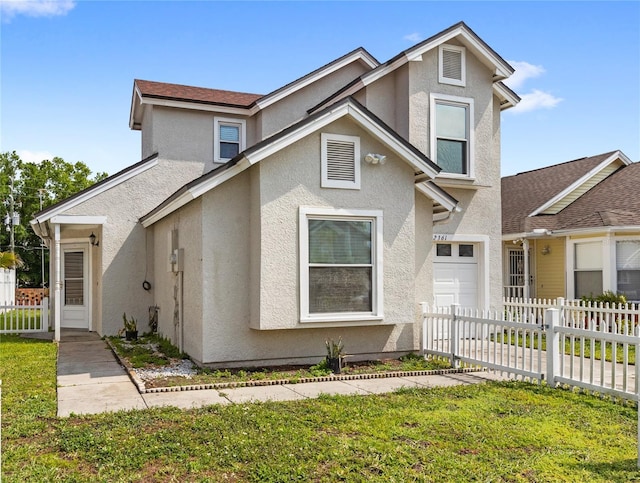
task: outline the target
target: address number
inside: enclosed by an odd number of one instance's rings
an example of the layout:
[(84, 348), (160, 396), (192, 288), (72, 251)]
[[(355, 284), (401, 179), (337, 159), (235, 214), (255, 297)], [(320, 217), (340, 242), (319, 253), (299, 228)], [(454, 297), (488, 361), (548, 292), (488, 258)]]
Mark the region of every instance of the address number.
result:
[(446, 241), (449, 239), (449, 235), (447, 234), (433, 234), (433, 241)]

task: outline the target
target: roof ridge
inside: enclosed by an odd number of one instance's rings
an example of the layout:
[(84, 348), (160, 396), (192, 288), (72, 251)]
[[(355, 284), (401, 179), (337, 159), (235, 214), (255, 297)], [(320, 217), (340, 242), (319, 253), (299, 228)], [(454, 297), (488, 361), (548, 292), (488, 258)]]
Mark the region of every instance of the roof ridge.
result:
[(513, 178), (518, 176), (541, 171), (572, 163), (591, 159), (599, 157), (607, 157), (611, 155), (616, 152), (619, 152), (619, 150), (615, 150), (608, 152), (591, 156), (587, 156), (575, 159), (537, 168), (526, 171), (520, 172), (513, 175), (505, 176), (501, 179)]

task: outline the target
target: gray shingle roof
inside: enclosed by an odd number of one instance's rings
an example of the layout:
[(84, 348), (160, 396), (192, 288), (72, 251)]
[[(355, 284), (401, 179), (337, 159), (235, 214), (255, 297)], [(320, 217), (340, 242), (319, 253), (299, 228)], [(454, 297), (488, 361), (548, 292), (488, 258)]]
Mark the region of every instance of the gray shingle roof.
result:
[(567, 188), (616, 152), (616, 151), (579, 159), (502, 178), (502, 234), (512, 234), (529, 232), (536, 228), (544, 228), (552, 230), (585, 228), (603, 226), (640, 225), (640, 163), (634, 163), (618, 170), (594, 187), (556, 215), (539, 215), (527, 217), (535, 210)]

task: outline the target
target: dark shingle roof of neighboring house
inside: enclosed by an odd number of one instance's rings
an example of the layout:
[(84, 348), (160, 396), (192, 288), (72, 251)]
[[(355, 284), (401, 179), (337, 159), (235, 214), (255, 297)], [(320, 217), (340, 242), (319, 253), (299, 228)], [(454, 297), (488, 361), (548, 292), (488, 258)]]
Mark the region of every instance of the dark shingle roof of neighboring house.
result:
[(633, 163), (618, 170), (594, 187), (557, 215), (557, 229), (577, 229), (598, 226), (619, 226), (640, 225), (640, 163)]
[(135, 83), (143, 96), (162, 99), (179, 100), (202, 103), (244, 107), (248, 107), (257, 100), (263, 97), (264, 95), (214, 89), (151, 81), (135, 79)]
[(543, 228), (551, 230), (587, 228), (597, 226), (614, 226), (634, 224), (640, 224), (640, 197), (631, 195), (637, 193), (640, 185), (640, 170), (637, 163), (626, 165), (603, 180), (557, 214), (540, 214), (529, 217), (532, 213), (586, 175), (617, 152), (613, 151), (599, 155), (575, 160), (502, 178), (502, 234), (513, 234), (530, 232), (537, 228)]

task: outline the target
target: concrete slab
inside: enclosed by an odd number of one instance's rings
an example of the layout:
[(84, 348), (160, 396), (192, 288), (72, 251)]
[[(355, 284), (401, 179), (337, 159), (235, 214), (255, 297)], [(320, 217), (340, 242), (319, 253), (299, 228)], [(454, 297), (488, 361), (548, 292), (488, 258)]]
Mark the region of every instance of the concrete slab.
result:
[(324, 382), (313, 382), (290, 385), (291, 390), (298, 394), (307, 398), (315, 398), (322, 394), (335, 395), (350, 395), (359, 394), (361, 395), (368, 394), (368, 392), (354, 385), (350, 385), (349, 382), (355, 382), (353, 381), (326, 381)]
[(220, 390), (219, 393), (232, 403), (241, 403), (261, 401), (285, 401), (305, 399), (305, 397), (291, 390), (294, 385), (273, 385), (271, 386), (247, 387), (231, 388)]
[(82, 385), (63, 387), (58, 387), (58, 417), (65, 417), (71, 414), (94, 414), (121, 410), (140, 409), (146, 409), (146, 404), (139, 393), (131, 382), (125, 382)]
[(58, 374), (57, 383), (59, 387), (63, 387), (90, 384), (100, 384), (122, 382), (131, 382), (129, 377), (121, 366), (116, 364), (94, 363), (83, 364), (77, 363), (64, 363), (58, 365)]
[(154, 393), (146, 393), (141, 395), (148, 407), (174, 406), (183, 409), (189, 409), (211, 405), (218, 404), (222, 405), (231, 404), (230, 400), (220, 395), (218, 391), (214, 390), (197, 390), (193, 391), (185, 391)]
[(492, 380), (498, 380), (499, 376), (486, 372), (476, 372), (472, 373), (456, 373), (439, 375), (421, 376), (409, 376), (402, 378), (424, 387), (447, 387), (464, 384), (475, 384)]
[(380, 394), (392, 392), (401, 388), (407, 388), (416, 387), (420, 386), (416, 383), (400, 377), (391, 378), (369, 379), (359, 380), (343, 381), (346, 383), (362, 390), (370, 394)]

